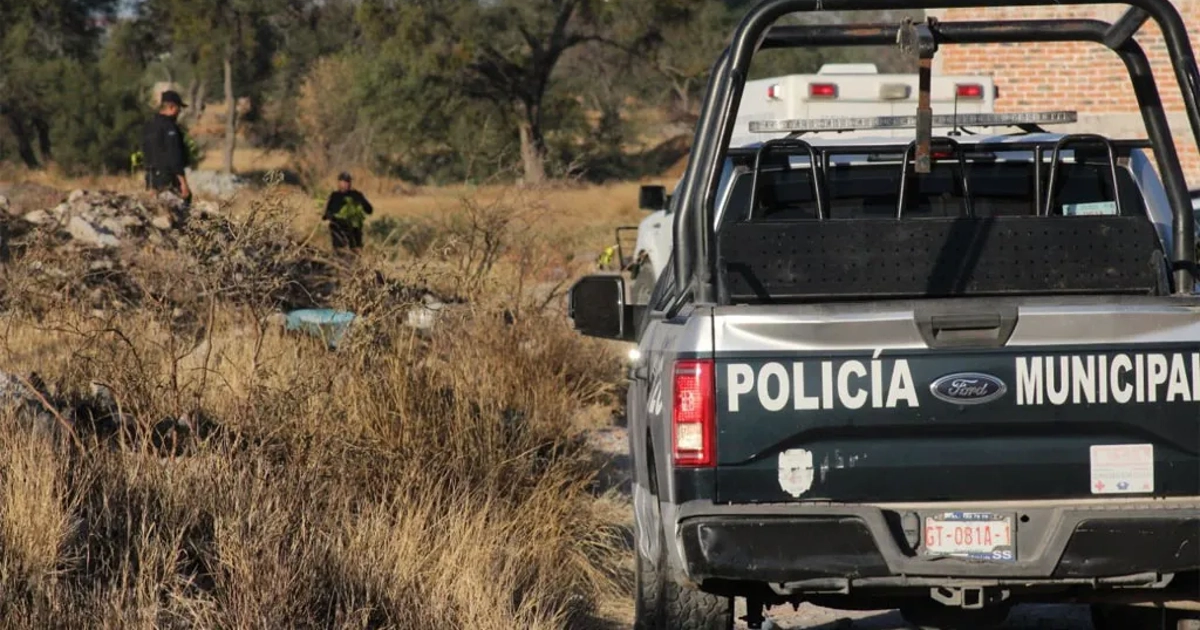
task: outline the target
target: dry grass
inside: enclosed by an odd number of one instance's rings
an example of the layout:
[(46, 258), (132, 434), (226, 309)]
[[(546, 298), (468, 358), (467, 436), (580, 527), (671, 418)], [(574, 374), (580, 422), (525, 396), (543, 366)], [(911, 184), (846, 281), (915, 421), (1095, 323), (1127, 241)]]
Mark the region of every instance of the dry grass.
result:
[[(249, 147), (239, 147), (234, 150), (234, 172), (281, 170), (289, 168), (292, 162), (291, 155), (283, 151), (272, 150)], [(224, 152), (219, 142), (215, 144), (205, 152), (197, 167), (201, 170), (221, 171), (224, 167)]]
[[(398, 224), (402, 227), (414, 226), (441, 231), (466, 202), (482, 205), (517, 204), (529, 207), (525, 214), (533, 219), (538, 237), (557, 244), (556, 250), (565, 257), (591, 256), (614, 242), (614, 229), (619, 226), (636, 226), (645, 216), (645, 212), (637, 208), (638, 187), (644, 183), (674, 185), (676, 176), (600, 185), (557, 183), (526, 191), (505, 184), (464, 185), (437, 187), (412, 186), (401, 181), (352, 170), (355, 176), (355, 186), (367, 195), (376, 210), (367, 223), (381, 223), (380, 230)], [(112, 176), (66, 177), (53, 170), (28, 170), (11, 168), (0, 169), (0, 185), (7, 181), (38, 185), (66, 191), (78, 188), (133, 193), (144, 190), (141, 178), (131, 175)], [(328, 233), (320, 219), (324, 208), (325, 196), (313, 196), (296, 187), (281, 186), (276, 194), (285, 197), (292, 227), (299, 238), (324, 247), (328, 244)], [(292, 158), (280, 153), (268, 153), (257, 149), (242, 148), (235, 151), (235, 163), (241, 172), (288, 168)], [(257, 191), (247, 191), (232, 199), (233, 208), (243, 210), (261, 194)], [(221, 165), (219, 152), (209, 152), (201, 168), (219, 169)], [(334, 183), (331, 175), (326, 188), (332, 190)]]
[[(11, 412), (0, 421), (0, 613), (7, 627), (190, 628), (194, 627), (583, 628), (598, 625), (599, 605), (628, 590), (621, 511), (596, 498), (596, 456), (584, 439), (585, 421), (619, 405), (619, 362), (611, 347), (575, 335), (559, 310), (560, 285), (543, 280), (557, 245), (536, 236), (537, 221), (505, 220), (504, 215), (540, 212), (535, 192), (525, 191), (501, 203), (462, 204), (449, 210), (439, 247), (423, 258), (368, 255), (345, 273), (334, 303), (364, 314), (337, 351), (267, 323), (271, 293), (236, 291), (227, 263), (176, 268), (169, 256), (133, 252), (127, 279), (148, 296), (167, 295), (166, 278), (183, 288), (166, 299), (146, 299), (98, 318), (77, 301), (36, 292), (36, 285), (8, 283), (10, 311), (0, 314), (0, 367), (11, 374), (38, 374), (41, 401), (70, 423), (71, 431), (37, 432)], [(408, 280), (453, 283), (468, 300), (427, 334), (403, 326), (403, 305), (386, 299), (387, 287), (368, 281), (378, 272)], [(254, 202), (258, 227), (237, 224), (243, 247), (283, 238), (291, 205), (275, 191)], [(8, 264), (7, 278), (20, 277), (34, 261), (46, 265), (54, 257), (32, 251)], [(269, 288), (271, 279), (239, 267), (241, 285)], [(482, 250), (499, 241), (491, 258)]]

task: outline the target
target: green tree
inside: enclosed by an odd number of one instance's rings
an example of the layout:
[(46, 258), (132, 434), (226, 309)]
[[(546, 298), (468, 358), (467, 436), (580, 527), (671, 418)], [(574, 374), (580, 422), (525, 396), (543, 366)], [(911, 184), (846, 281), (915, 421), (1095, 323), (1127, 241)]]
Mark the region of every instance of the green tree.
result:
[(301, 88), (316, 63), (336, 57), (342, 58), (360, 42), (361, 34), (354, 16), (357, 0), (285, 0), (280, 8), (268, 17), (268, 22), (277, 40), (269, 60), (269, 71), (264, 73), (261, 91), (263, 116), (251, 131), (258, 142), (271, 147), (300, 150), (303, 136), (296, 114)]
[(63, 78), (79, 69), (79, 64), (94, 64), (99, 49), (100, 21), (113, 14), (115, 0), (24, 0), (0, 3), (0, 114), (20, 159), (29, 167), (41, 166), (53, 161), (52, 122), (63, 101)]
[(594, 41), (631, 51), (639, 49), (659, 27), (656, 16), (667, 15), (686, 0), (647, 3), (637, 0), (495, 0), (484, 3), (477, 0), (412, 0), (401, 4), (384, 0), (364, 0), (359, 19), (368, 39), (400, 39), (409, 52), (404, 75), (435, 88), (436, 93), (461, 103), (463, 98), (490, 103), (516, 131), (523, 176), (528, 183), (546, 179), (547, 129), (554, 124), (547, 116), (548, 111), (561, 111), (561, 103), (549, 102), (559, 65), (568, 51)]
[(130, 153), (140, 148), (140, 129), (148, 114), (143, 83), (146, 66), (146, 33), (143, 24), (131, 21), (116, 24), (109, 33), (100, 58), (96, 64), (77, 62), (64, 64), (57, 76), (59, 105), (52, 120), (51, 138), (55, 146), (60, 148), (56, 153), (56, 162), (69, 173), (76, 173), (98, 170), (110, 172), (128, 170)]
[(147, 12), (156, 23), (166, 25), (171, 47), (182, 52), (185, 57), (194, 60), (201, 73), (212, 73), (215, 66), (220, 68), (227, 113), (226, 117), (223, 168), (226, 173), (233, 172), (233, 157), (236, 146), (238, 117), (236, 80), (239, 69), (243, 77), (254, 74), (261, 66), (265, 51), (272, 43), (271, 30), (266, 18), (279, 6), (278, 0), (146, 0)]

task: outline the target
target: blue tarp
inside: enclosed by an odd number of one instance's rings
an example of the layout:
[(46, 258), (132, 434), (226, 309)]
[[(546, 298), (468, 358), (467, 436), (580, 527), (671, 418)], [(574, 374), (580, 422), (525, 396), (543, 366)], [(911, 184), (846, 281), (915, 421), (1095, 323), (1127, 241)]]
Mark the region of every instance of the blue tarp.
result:
[(336, 348), (356, 316), (353, 312), (330, 309), (301, 309), (286, 313), (286, 329), (290, 331), (301, 331), (317, 337), (323, 339), (330, 348)]

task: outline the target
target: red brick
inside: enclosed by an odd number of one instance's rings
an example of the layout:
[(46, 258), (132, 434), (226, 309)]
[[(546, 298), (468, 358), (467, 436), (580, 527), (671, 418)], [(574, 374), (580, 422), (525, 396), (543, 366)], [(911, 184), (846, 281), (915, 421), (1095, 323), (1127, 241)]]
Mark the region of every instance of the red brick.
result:
[[(1138, 111), (1125, 68), (1116, 55), (1099, 44), (1081, 43), (1034, 43), (1013, 45), (948, 45), (941, 48), (939, 54), (942, 74), (983, 74), (992, 76), (999, 88), (996, 111), (1017, 111), (1074, 109), (1083, 114), (1134, 113)], [(1114, 21), (1125, 11), (1126, 5), (1057, 5), (1042, 7), (963, 8), (936, 11), (942, 21), (1059, 18), (1087, 18)], [(1138, 31), (1136, 38), (1147, 54), (1166, 109), (1172, 112), (1183, 111), (1182, 97), (1158, 26), (1150, 20)], [(1190, 134), (1176, 125), (1178, 150), (1190, 185), (1200, 187), (1200, 154)], [(1187, 26), (1195, 49), (1200, 42), (1200, 0), (1173, 0)]]

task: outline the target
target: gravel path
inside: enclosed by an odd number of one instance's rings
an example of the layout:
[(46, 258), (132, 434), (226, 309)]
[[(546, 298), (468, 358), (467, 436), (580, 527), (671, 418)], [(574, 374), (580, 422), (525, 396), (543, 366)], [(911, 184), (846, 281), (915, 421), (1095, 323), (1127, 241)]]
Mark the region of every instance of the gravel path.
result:
[[(768, 622), (763, 625), (763, 630), (909, 630), (912, 626), (907, 625), (897, 611), (841, 611), (804, 604), (794, 611), (790, 606), (771, 609), (768, 613)], [(1064, 605), (1017, 606), (1003, 628), (1007, 630), (1093, 630), (1088, 609), (1084, 606)], [(740, 630), (749, 627), (740, 621), (734, 626)], [(743, 605), (739, 602), (736, 615), (744, 614)]]

